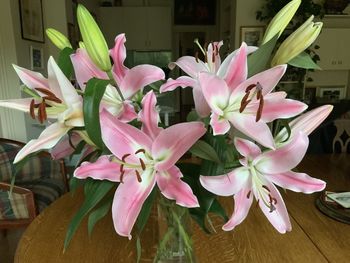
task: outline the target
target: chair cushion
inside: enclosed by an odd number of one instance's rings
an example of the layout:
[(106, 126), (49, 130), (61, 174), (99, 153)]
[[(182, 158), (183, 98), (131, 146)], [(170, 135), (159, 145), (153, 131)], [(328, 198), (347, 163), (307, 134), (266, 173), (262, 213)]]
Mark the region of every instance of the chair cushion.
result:
[(16, 183), (18, 186), (26, 188), (32, 191), (34, 194), (35, 203), (39, 213), (41, 212), (49, 205), (64, 193), (65, 193), (65, 186), (62, 180), (53, 178), (42, 178), (40, 179)]
[(29, 214), (27, 206), (26, 197), (27, 194), (12, 193), (12, 195), (9, 194), (9, 191), (0, 190), (0, 220), (26, 219), (29, 218)]

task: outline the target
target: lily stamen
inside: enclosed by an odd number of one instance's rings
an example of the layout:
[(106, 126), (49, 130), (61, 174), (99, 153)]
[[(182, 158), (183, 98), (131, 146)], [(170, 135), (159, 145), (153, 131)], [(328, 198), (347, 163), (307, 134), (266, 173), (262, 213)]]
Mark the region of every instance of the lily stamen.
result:
[(261, 95), (259, 103), (259, 106), (256, 117), (256, 122), (258, 122), (261, 118), (264, 104), (264, 100), (262, 95)]
[(34, 110), (35, 106), (35, 101), (36, 100), (32, 99), (30, 105), (30, 117), (31, 115), (32, 119), (35, 119), (35, 114)]
[(197, 50), (195, 53), (195, 59), (198, 64), (199, 62), (199, 58), (198, 57), (199, 53)]
[(50, 97), (56, 97), (56, 95), (47, 89), (43, 88), (35, 88), (35, 89), (44, 94)]
[(121, 164), (120, 168), (120, 172), (123, 173), (124, 171), (124, 164)]
[(136, 151), (135, 154), (137, 154), (141, 152), (144, 154), (147, 152), (143, 149), (140, 149)]
[(51, 101), (58, 103), (62, 103), (62, 102), (59, 98), (55, 97), (48, 96), (44, 96), (43, 99)]
[(248, 198), (246, 199), (249, 199), (251, 194), (251, 191), (249, 191), (246, 197)]
[(120, 183), (124, 183), (123, 179), (124, 177), (125, 171), (123, 170), (120, 175)]
[(126, 154), (122, 156), (122, 162), (126, 163), (125, 162), (126, 158), (132, 154)]
[(142, 180), (142, 179), (139, 172), (136, 170), (135, 171), (137, 178), (138, 182), (140, 182), (141, 184)]
[(140, 163), (143, 171), (144, 170), (146, 169), (146, 166), (144, 162), (140, 157), (139, 159)]

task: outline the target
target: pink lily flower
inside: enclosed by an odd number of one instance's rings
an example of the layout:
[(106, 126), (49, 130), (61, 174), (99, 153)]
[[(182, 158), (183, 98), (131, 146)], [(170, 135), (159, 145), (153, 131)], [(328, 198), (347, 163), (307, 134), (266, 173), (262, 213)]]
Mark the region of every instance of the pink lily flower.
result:
[[(333, 105), (323, 105), (305, 113), (296, 118), (289, 123), (291, 130), (291, 137), (297, 134), (301, 131), (307, 135), (309, 135), (326, 119), (333, 109)], [(276, 144), (282, 144), (287, 139), (288, 135), (287, 129), (283, 128), (277, 135), (275, 139)]]
[(51, 124), (40, 134), (39, 138), (30, 141), (18, 152), (13, 163), (17, 163), (30, 153), (45, 149), (49, 149), (56, 145), (59, 140), (73, 127), (84, 127), (84, 122), (82, 108), (82, 98), (77, 93), (75, 89), (59, 68), (54, 59), (50, 56), (48, 63), (48, 79), (46, 79), (40, 74), (17, 66), (13, 66), (24, 84), (38, 93), (39, 95), (34, 98), (17, 99), (0, 101), (0, 106), (19, 110), (30, 113), (33, 118), (38, 118), (41, 123), (48, 118), (53, 119), (57, 119), (57, 121)]
[(285, 72), (286, 65), (277, 66), (257, 74), (247, 80), (247, 46), (243, 43), (237, 54), (237, 59), (235, 62), (237, 69), (232, 74), (230, 80), (224, 80), (213, 74), (203, 72), (199, 74), (199, 80), (204, 96), (212, 111), (210, 123), (213, 129), (214, 135), (227, 133), (230, 129), (230, 123), (237, 129), (267, 148), (275, 149), (274, 141), (269, 128), (266, 123), (274, 120), (278, 118), (289, 118), (298, 115), (306, 109), (307, 105), (296, 100), (286, 99), (287, 94), (284, 92), (277, 92), (271, 93)]
[[(204, 62), (197, 57), (187, 56), (183, 56), (176, 61), (169, 64), (169, 68), (174, 69), (176, 65), (183, 70), (189, 76), (182, 76), (176, 79), (176, 80), (169, 78), (166, 83), (161, 86), (160, 92), (165, 92), (174, 90), (179, 86), (183, 88), (189, 87), (193, 87), (193, 96), (197, 113), (202, 117), (207, 117), (210, 113), (210, 108), (203, 95), (199, 81), (198, 83), (199, 72), (209, 72), (218, 76), (228, 82), (232, 82), (236, 75), (240, 75), (238, 72), (242, 70), (242, 66), (237, 64), (239, 58), (237, 50), (228, 55), (222, 63), (219, 53), (219, 49), (223, 45), (223, 41), (211, 43), (206, 50), (204, 49), (197, 43), (205, 58)], [(248, 54), (256, 51), (256, 47), (248, 46)]]
[(286, 144), (276, 150), (270, 150), (262, 153), (259, 147), (250, 141), (239, 138), (235, 138), (234, 144), (239, 152), (244, 158), (240, 160), (242, 167), (237, 168), (227, 174), (218, 176), (201, 176), (200, 181), (204, 188), (218, 195), (225, 196), (234, 196), (234, 211), (229, 221), (223, 226), (223, 230), (228, 231), (233, 229), (243, 221), (246, 217), (252, 204), (254, 196), (263, 212), (268, 219), (278, 232), (283, 233), (291, 230), (291, 225), (286, 207), (280, 194), (274, 184), (279, 186), (296, 192), (311, 193), (325, 189), (325, 182), (321, 180), (313, 178), (304, 173), (298, 173), (291, 171), (302, 159), (306, 152), (308, 145), (308, 138), (304, 133), (299, 132)]
[(109, 157), (103, 156), (94, 163), (84, 163), (75, 171), (74, 176), (83, 179), (89, 177), (100, 180), (108, 180), (120, 183), (115, 193), (112, 208), (112, 213), (115, 230), (119, 235), (131, 238), (131, 231), (144, 202), (152, 191), (153, 187), (157, 184), (162, 194), (169, 199), (175, 200), (178, 205), (189, 207), (199, 207), (198, 201), (189, 186), (181, 180), (182, 172), (174, 165), (179, 159), (206, 131), (203, 123), (199, 122), (180, 123), (163, 130), (158, 127), (158, 114), (155, 109), (155, 96), (151, 90), (143, 99), (143, 109), (141, 115), (144, 127), (140, 130), (115, 118), (105, 110), (101, 114), (101, 125), (103, 141), (113, 155)]
[[(139, 65), (130, 69), (123, 65), (126, 57), (126, 49), (124, 44), (126, 41), (125, 34), (119, 34), (115, 39), (115, 44), (114, 48), (110, 50), (110, 54), (114, 62), (112, 73), (113, 77), (125, 100), (121, 98), (115, 87), (111, 85), (108, 86), (101, 102), (101, 111), (104, 107), (106, 109), (115, 116), (126, 122), (130, 121), (136, 118), (137, 116), (131, 101), (132, 97), (142, 88), (152, 83), (165, 78), (164, 72), (158, 67), (151, 65)], [(102, 79), (109, 79), (107, 73), (99, 69), (92, 61), (89, 57), (85, 49), (79, 48), (75, 54), (71, 55), (71, 59), (73, 64), (78, 83), (82, 90), (84, 90), (88, 80), (94, 77)]]

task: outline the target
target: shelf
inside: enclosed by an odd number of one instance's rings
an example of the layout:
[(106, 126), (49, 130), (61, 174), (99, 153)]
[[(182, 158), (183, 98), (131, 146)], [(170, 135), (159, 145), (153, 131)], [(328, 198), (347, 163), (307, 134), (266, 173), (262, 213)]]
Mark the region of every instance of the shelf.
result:
[(327, 14), (323, 17), (326, 18), (345, 18), (350, 19), (350, 15), (348, 14)]

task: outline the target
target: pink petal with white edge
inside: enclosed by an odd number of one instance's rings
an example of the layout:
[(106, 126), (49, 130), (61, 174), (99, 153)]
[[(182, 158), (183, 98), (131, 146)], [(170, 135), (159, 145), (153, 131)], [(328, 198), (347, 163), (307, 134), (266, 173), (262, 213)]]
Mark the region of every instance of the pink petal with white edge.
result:
[(171, 78), (168, 79), (167, 82), (160, 86), (160, 93), (171, 91), (175, 90), (177, 87), (185, 88), (188, 87), (193, 87), (198, 86), (198, 84), (197, 80), (187, 76), (181, 76), (175, 80)]
[(291, 190), (295, 192), (302, 192), (307, 194), (324, 190), (326, 183), (323, 181), (319, 179), (310, 177), (310, 176), (304, 173), (298, 173), (290, 171), (287, 172), (278, 174), (273, 174), (269, 175), (265, 174), (266, 179), (283, 188)]
[(249, 169), (245, 167), (241, 167), (235, 169), (229, 173), (224, 175), (214, 176), (200, 176), (200, 181), (203, 187), (209, 191), (215, 194), (222, 196), (230, 196), (235, 194), (242, 190), (242, 189), (247, 183), (249, 181), (250, 175)]
[[(279, 233), (283, 234), (292, 229), (291, 224), (287, 210), (284, 202), (280, 194), (274, 185), (268, 182), (266, 182), (266, 186), (270, 189), (270, 193), (272, 197), (276, 199), (275, 210), (271, 212), (271, 209), (265, 204), (260, 199), (259, 204), (259, 205), (261, 209), (267, 218)], [(266, 192), (265, 200), (269, 200), (269, 198)], [(258, 198), (255, 192), (254, 193), (256, 198), (259, 199)]]
[[(209, 63), (213, 63), (214, 65), (214, 72), (217, 72), (221, 64), (221, 60), (219, 51), (222, 45), (223, 45), (223, 41), (219, 41), (221, 42), (212, 42), (208, 45), (207, 50), (207, 57), (212, 59), (211, 60)], [(213, 62), (214, 59), (214, 64)]]
[(134, 106), (133, 106), (131, 101), (124, 101), (123, 104), (123, 109), (120, 115), (118, 116), (119, 120), (126, 123), (131, 121), (137, 118), (138, 116), (135, 110)]
[(70, 139), (68, 135), (67, 135), (62, 138), (60, 142), (56, 144), (57, 145), (53, 147), (50, 152), (53, 159), (61, 159), (66, 157), (72, 154), (75, 150), (72, 146), (76, 147), (82, 139), (77, 133), (72, 133), (72, 136), (71, 134)]
[[(274, 99), (270, 100), (268, 98), (264, 98), (264, 106), (262, 111), (261, 120), (265, 122), (269, 122), (273, 121), (277, 119), (285, 119), (293, 117), (301, 113), (306, 110), (308, 106), (306, 104), (296, 100), (287, 99), (277, 100)], [(249, 114), (254, 114), (258, 111), (259, 103), (257, 102), (255, 103), (248, 104), (247, 108), (244, 111), (244, 113)]]
[(149, 91), (144, 97), (142, 100), (142, 109), (139, 113), (139, 119), (141, 120), (142, 124), (142, 131), (146, 134), (152, 139), (154, 140), (158, 135), (162, 129), (158, 127), (159, 117), (158, 111), (156, 109), (156, 104), (157, 102), (156, 97), (153, 91)]
[(116, 190), (112, 206), (112, 215), (114, 226), (116, 231), (119, 235), (127, 237), (131, 240), (131, 232), (133, 227), (142, 208), (143, 203), (147, 198), (151, 192), (156, 182), (153, 169), (146, 169), (141, 176), (142, 181), (138, 182), (137, 178), (133, 176), (128, 176), (124, 178), (124, 183), (121, 183)]
[(197, 198), (193, 193), (191, 187), (180, 179), (183, 176), (180, 170), (176, 166), (172, 166), (166, 171), (158, 172), (156, 177), (157, 179), (157, 184), (162, 194), (167, 198), (171, 200), (175, 200), (178, 205), (191, 208), (199, 207), (199, 204)]
[(49, 84), (47, 79), (40, 73), (32, 71), (29, 70), (18, 66), (13, 64), (13, 66), (17, 74), (21, 80), (27, 87), (32, 89), (39, 88), (45, 88), (45, 89), (49, 88)]
[(18, 99), (4, 100), (0, 100), (0, 107), (5, 107), (7, 108), (19, 110), (23, 112), (29, 112), (31, 101), (34, 99), (30, 98), (25, 98), (23, 99)]
[(55, 83), (57, 81), (58, 84), (62, 95), (62, 97), (66, 105), (71, 106), (69, 105), (75, 104), (81, 101), (82, 98), (77, 93), (75, 89), (71, 83), (66, 77), (56, 63), (52, 56), (49, 58), (48, 67), (48, 71), (52, 72), (51, 78), (55, 79)]
[(224, 78), (231, 92), (241, 83), (247, 79), (248, 70), (247, 59), (247, 45), (243, 42), (241, 46), (236, 55), (232, 59), (228, 67), (226, 75)]
[(256, 117), (251, 115), (246, 114), (242, 113), (232, 113), (229, 120), (235, 128), (267, 148), (274, 149), (275, 147), (274, 141), (270, 130), (266, 123), (260, 120), (256, 123)]
[(220, 118), (217, 114), (213, 113), (211, 115), (210, 124), (213, 129), (213, 133), (215, 137), (215, 135), (220, 135), (225, 134), (229, 131), (231, 127), (229, 121), (225, 120), (227, 119)]
[(101, 79), (108, 79), (108, 78), (107, 74), (98, 68), (93, 62), (88, 55), (86, 50), (82, 48), (78, 48), (75, 54), (72, 54), (70, 57), (73, 65), (76, 78), (80, 88), (84, 91), (85, 89), (86, 84), (91, 78), (95, 77)]
[(252, 159), (261, 154), (261, 150), (260, 149), (257, 145), (252, 142), (248, 140), (237, 137), (235, 137), (234, 140), (234, 144), (237, 150), (242, 156), (251, 158)]
[(248, 214), (253, 201), (253, 193), (251, 193), (251, 187), (246, 186), (248, 187), (243, 188), (241, 191), (234, 195), (234, 210), (230, 219), (229, 220), (222, 228), (225, 231), (229, 231), (233, 230), (236, 226), (242, 223), (247, 216)]
[(184, 56), (180, 58), (175, 62), (170, 63), (169, 66), (170, 69), (174, 69), (176, 65), (179, 67), (187, 74), (191, 77), (196, 79), (198, 77), (198, 73), (204, 71), (208, 71), (208, 69), (206, 65), (200, 60), (197, 61), (195, 57), (188, 56)]
[(287, 66), (285, 65), (280, 65), (262, 72), (255, 75), (240, 84), (233, 92), (231, 96), (234, 97), (240, 96), (244, 94), (247, 87), (252, 84), (256, 84), (259, 82), (262, 87), (262, 93), (264, 96), (272, 91), (278, 83), (284, 74), (286, 70)]
[(207, 102), (199, 86), (195, 86), (193, 89), (193, 97), (196, 111), (201, 118), (205, 117), (209, 115), (211, 111), (210, 107)]
[(125, 99), (131, 98), (135, 93), (144, 87), (152, 83), (165, 78), (164, 71), (159, 68), (155, 66), (151, 65), (138, 65), (129, 70), (120, 84), (120, 89), (123, 94)]
[[(79, 179), (85, 179), (89, 177), (94, 179), (97, 180), (106, 180), (114, 182), (119, 182), (120, 180), (120, 164), (113, 162), (109, 161), (109, 156), (104, 155), (100, 157), (93, 163), (87, 162), (83, 162), (74, 172), (74, 177), (78, 178)], [(124, 175), (126, 176), (124, 177), (128, 176), (130, 175)]]
[(187, 123), (181, 123), (171, 126), (164, 130), (162, 130), (154, 141), (152, 147), (152, 154), (153, 158), (156, 162), (155, 169), (159, 171), (163, 171), (167, 170), (175, 164), (189, 149), (193, 144), (205, 134), (206, 130), (204, 124), (201, 122), (189, 122)]
[(223, 115), (223, 111), (227, 106), (229, 101), (230, 91), (225, 81), (221, 79), (215, 75), (208, 73), (203, 72), (199, 74), (199, 82), (204, 96), (212, 111), (221, 116)]
[(55, 146), (58, 141), (67, 133), (70, 128), (62, 124), (56, 122), (47, 127), (40, 135), (38, 138), (30, 141), (18, 152), (14, 160), (14, 164), (20, 161), (24, 158), (31, 153), (33, 153), (40, 150), (49, 149)]
[(309, 142), (308, 137), (303, 133), (301, 132), (295, 136), (286, 144), (276, 150), (270, 151), (265, 152), (259, 156), (254, 160), (253, 164), (259, 172), (263, 173), (272, 174), (277, 174), (286, 172), (292, 169), (298, 165), (303, 158), (306, 152)]
[(105, 144), (114, 155), (120, 159), (126, 154), (131, 154), (132, 156), (128, 157), (128, 162), (139, 163), (139, 159), (134, 156), (134, 153), (138, 150), (143, 149), (149, 152), (151, 148), (152, 142), (150, 138), (140, 130), (128, 124), (122, 122), (105, 110), (103, 110), (100, 115), (101, 126), (102, 138)]
[(119, 34), (115, 39), (115, 43), (114, 48), (110, 50), (110, 54), (114, 62), (113, 69), (112, 69), (115, 75), (114, 75), (118, 84), (122, 82), (122, 80), (125, 76), (128, 70), (128, 68), (124, 66), (124, 62), (126, 58), (126, 50), (125, 45), (124, 45), (126, 41), (125, 34)]

